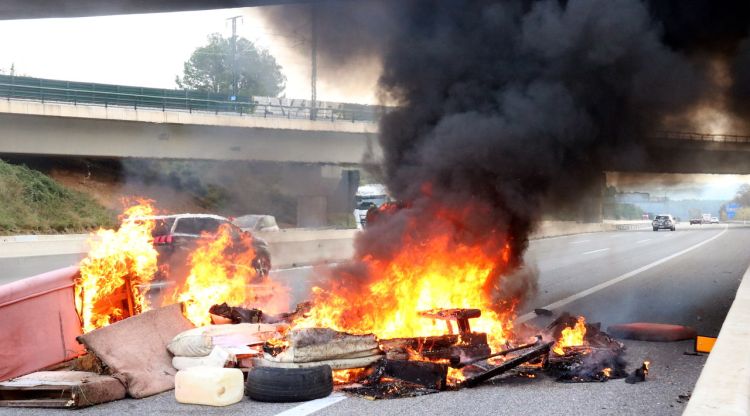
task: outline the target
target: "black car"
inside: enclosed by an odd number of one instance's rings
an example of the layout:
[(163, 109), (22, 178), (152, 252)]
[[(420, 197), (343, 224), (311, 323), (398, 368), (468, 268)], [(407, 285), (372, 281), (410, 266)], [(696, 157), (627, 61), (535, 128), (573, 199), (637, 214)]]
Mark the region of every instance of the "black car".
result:
[(242, 250), (242, 242), (245, 237), (250, 237), (255, 255), (251, 265), (235, 265), (239, 267), (252, 267), (256, 272), (257, 278), (265, 278), (269, 274), (271, 267), (270, 252), (266, 241), (239, 228), (228, 219), (217, 215), (203, 214), (176, 214), (133, 218), (129, 220), (142, 221), (154, 221), (154, 227), (152, 231), (154, 243), (160, 256), (160, 261), (169, 263), (171, 267), (187, 264), (187, 258), (194, 249), (199, 239), (211, 238), (219, 231), (220, 227), (228, 227), (233, 241), (232, 247)]

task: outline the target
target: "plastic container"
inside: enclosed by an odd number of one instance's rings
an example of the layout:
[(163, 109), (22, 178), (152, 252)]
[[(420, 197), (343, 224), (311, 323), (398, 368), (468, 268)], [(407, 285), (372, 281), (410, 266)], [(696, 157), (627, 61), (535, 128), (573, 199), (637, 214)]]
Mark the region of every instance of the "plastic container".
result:
[(241, 400), (244, 394), (244, 381), (242, 371), (236, 368), (194, 367), (178, 371), (175, 377), (175, 397), (178, 402), (188, 404), (194, 404), (214, 406), (225, 406), (237, 403)]

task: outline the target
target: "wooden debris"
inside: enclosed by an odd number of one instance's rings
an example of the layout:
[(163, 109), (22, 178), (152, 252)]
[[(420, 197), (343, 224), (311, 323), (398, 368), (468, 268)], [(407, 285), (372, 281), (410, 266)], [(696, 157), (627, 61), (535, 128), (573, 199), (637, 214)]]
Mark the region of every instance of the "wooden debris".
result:
[(487, 342), (487, 335), (483, 333), (467, 333), (469, 334), (408, 338), (398, 338), (379, 341), (380, 347), (386, 354), (386, 358), (396, 360), (414, 359), (415, 355), (425, 359), (434, 360), (450, 359), (454, 357), (466, 357), (471, 358), (484, 356), (490, 354), (491, 350)]
[(548, 342), (531, 348), (527, 351), (519, 355), (508, 360), (502, 364), (482, 373), (467, 379), (461, 383), (461, 386), (474, 387), (485, 381), (490, 379), (507, 371), (517, 367), (536, 358), (549, 355), (549, 351), (554, 342)]
[(492, 358), (509, 354), (510, 353), (537, 346), (541, 343), (542, 337), (538, 334), (536, 342), (529, 344), (524, 344), (491, 354), (484, 356), (475, 358), (468, 361), (455, 363), (452, 362), (452, 367), (461, 368), (469, 365)]
[(447, 364), (442, 364), (425, 361), (415, 361), (391, 360), (383, 359), (384, 370), (383, 375), (396, 378), (433, 389), (442, 390), (446, 387), (448, 366)]
[(114, 377), (79, 371), (43, 371), (34, 373), (8, 381), (0, 383), (0, 407), (34, 407), (57, 408), (79, 408), (125, 398), (126, 390), (122, 383)]

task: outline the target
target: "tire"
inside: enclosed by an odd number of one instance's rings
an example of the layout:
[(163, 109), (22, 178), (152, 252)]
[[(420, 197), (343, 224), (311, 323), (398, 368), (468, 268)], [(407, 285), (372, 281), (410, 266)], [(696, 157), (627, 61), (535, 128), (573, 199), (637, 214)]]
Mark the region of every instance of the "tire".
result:
[(333, 387), (332, 371), (329, 365), (307, 368), (292, 368), (254, 367), (248, 374), (246, 386), (246, 392), (249, 398), (257, 401), (278, 403), (307, 401), (322, 398), (331, 394)]
[(657, 227), (653, 227), (653, 231), (655, 232), (659, 230), (658, 229)]
[(672, 226), (671, 231), (675, 231), (676, 229), (677, 228), (673, 227)]
[(252, 263), (253, 268), (255, 269), (259, 277), (264, 278), (268, 276), (272, 266), (271, 264), (270, 253), (260, 251), (257, 255), (253, 260)]

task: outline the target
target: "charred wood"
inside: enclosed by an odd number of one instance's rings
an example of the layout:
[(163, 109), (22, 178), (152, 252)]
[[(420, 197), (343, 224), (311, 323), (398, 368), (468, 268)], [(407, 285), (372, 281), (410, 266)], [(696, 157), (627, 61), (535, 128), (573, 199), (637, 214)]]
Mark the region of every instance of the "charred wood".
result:
[(467, 379), (460, 384), (463, 386), (474, 387), (483, 382), (519, 366), (536, 358), (549, 355), (549, 351), (554, 342), (548, 342), (531, 348), (527, 351), (519, 355), (508, 360), (502, 364), (491, 369), (485, 372)]
[(542, 338), (539, 334), (535, 343), (528, 344), (524, 344), (514, 347), (509, 348), (499, 352), (479, 357), (463, 362), (459, 362), (455, 364), (451, 362), (452, 366), (456, 368), (460, 368), (477, 363), (477, 362), (500, 356), (506, 355), (510, 353), (533, 347), (540, 345)]

